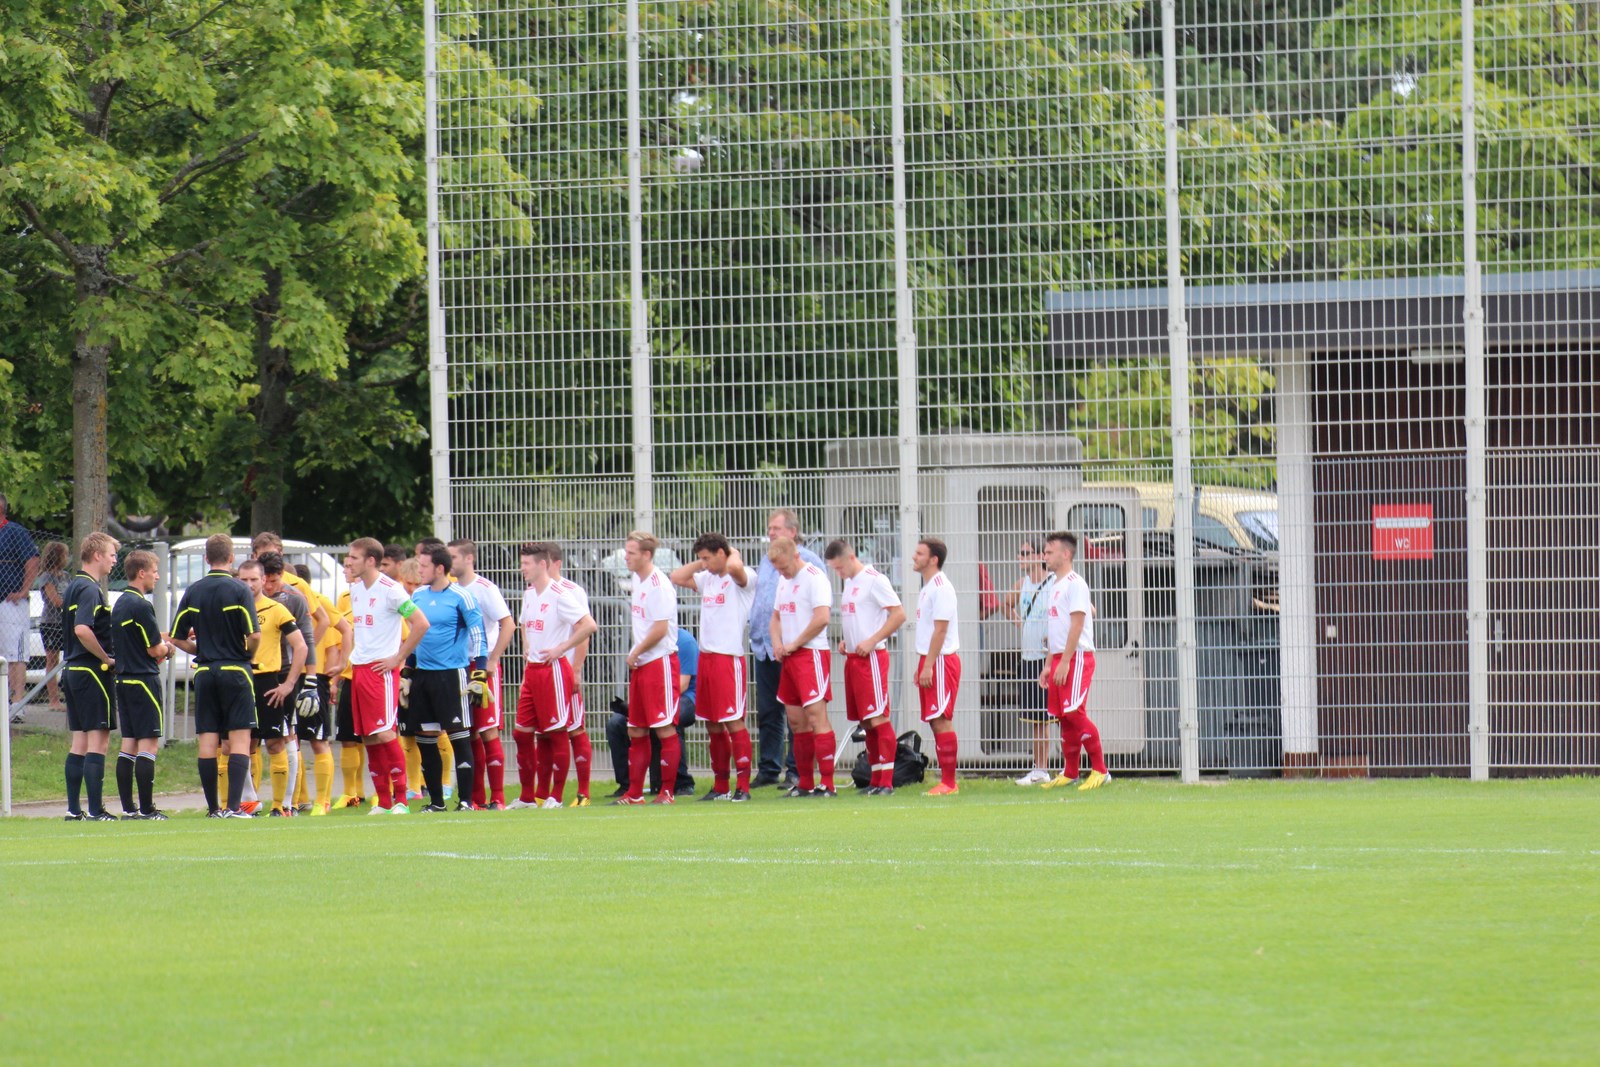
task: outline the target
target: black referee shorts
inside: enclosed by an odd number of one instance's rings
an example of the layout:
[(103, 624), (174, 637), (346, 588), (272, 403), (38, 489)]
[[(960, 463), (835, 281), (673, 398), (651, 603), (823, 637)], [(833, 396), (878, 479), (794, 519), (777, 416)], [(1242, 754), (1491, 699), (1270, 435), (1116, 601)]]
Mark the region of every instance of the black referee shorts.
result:
[(269, 691), (281, 685), (287, 676), (286, 672), (257, 672), (252, 675), (256, 725), (252, 736), (259, 740), (283, 739), (290, 735), (292, 728), (290, 724), (293, 710), (292, 695), (276, 706), (268, 702), (267, 695)]
[(196, 734), (226, 734), (236, 730), (254, 729), (256, 725), (254, 692), (250, 669), (242, 665), (228, 664), (197, 666), (193, 680)]
[(115, 689), (115, 700), (119, 723), (119, 731), (124, 739), (157, 739), (163, 735), (163, 717), (158, 691), (160, 684), (159, 675), (118, 677)]
[(114, 709), (113, 676), (109, 670), (102, 671), (90, 666), (73, 665), (68, 667), (61, 676), (61, 684), (66, 704), (66, 714), (68, 729), (73, 732), (106, 731), (111, 729)]
[(466, 691), (466, 670), (433, 670), (413, 669), (408, 706), (401, 710), (400, 734), (409, 736), (432, 733), (453, 733), (471, 729), (471, 718)]

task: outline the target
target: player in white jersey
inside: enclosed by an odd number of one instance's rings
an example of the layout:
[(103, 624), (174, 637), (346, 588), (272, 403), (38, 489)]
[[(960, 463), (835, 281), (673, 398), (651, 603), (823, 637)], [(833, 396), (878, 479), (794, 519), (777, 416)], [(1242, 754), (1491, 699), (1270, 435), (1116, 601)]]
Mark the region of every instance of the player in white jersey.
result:
[(660, 543), (652, 534), (636, 530), (628, 535), (624, 548), (625, 562), (633, 577), (630, 607), (633, 644), (625, 658), (629, 669), (628, 716), (630, 784), (628, 792), (612, 803), (620, 805), (642, 804), (651, 751), (649, 734), (653, 731), (660, 740), (661, 787), (653, 803), (674, 804), (672, 784), (676, 782), (681, 745), (677, 730), (678, 702), (677, 609), (676, 596), (669, 578), (654, 567), (654, 554)]
[(523, 544), (520, 553), (522, 575), (529, 584), (523, 598), (520, 619), (526, 660), (515, 722), (521, 794), (509, 807), (561, 808), (570, 755), (567, 735), (575, 677), (568, 654), (597, 630), (597, 625), (581, 601), (551, 575), (551, 549), (544, 543)]
[(788, 716), (799, 781), (786, 796), (837, 796), (834, 787), (835, 737), (826, 712), (831, 693), (830, 681), (831, 665), (827, 630), (832, 604), (832, 585), (822, 569), (801, 559), (796, 542), (786, 536), (773, 539), (767, 554), (780, 576), (769, 626), (774, 657), (782, 665), (777, 694)]
[[(574, 807), (590, 806), (590, 787), (593, 758), (591, 741), (586, 728), (583, 692), (583, 669), (592, 638), (587, 637), (566, 654), (572, 665), (574, 683), (570, 701), (570, 715), (567, 731), (576, 785), (576, 795), (572, 803)], [(586, 614), (590, 614), (588, 593), (582, 586), (562, 574), (563, 553), (559, 543), (544, 542), (552, 554), (550, 571), (555, 581), (580, 602)]]
[(842, 639), (839, 650), (844, 658), (844, 682), (847, 719), (862, 723), (871, 770), (867, 795), (893, 795), (894, 760), (898, 745), (891, 720), (888, 694), (889, 660), (886, 640), (906, 623), (906, 612), (888, 577), (860, 561), (849, 541), (839, 539), (828, 543), (823, 557), (844, 582), (840, 602)]
[[(473, 700), (474, 737), (472, 742), (474, 773), (471, 785), (471, 806), (502, 810), (506, 807), (504, 789), (505, 757), (500, 733), (502, 724), (500, 661), (517, 628), (504, 596), (493, 582), (475, 572), (476, 545), (471, 540), (457, 539), (447, 546), (452, 560), (451, 572), (459, 584), (477, 599), (489, 645), (486, 668), (469, 674), (469, 691)], [(467, 798), (469, 782), (458, 782), (461, 798), (458, 811)]]
[[(748, 801), (753, 748), (746, 724), (748, 681), (745, 644), (750, 610), (755, 596), (755, 584), (736, 549), (719, 533), (703, 533), (693, 545), (695, 560), (675, 570), (671, 576), (673, 584), (697, 591), (700, 597), (700, 655), (696, 685), (696, 713), (707, 725), (715, 785), (701, 800)], [(734, 789), (730, 792), (730, 762), (735, 775)]]
[(1092, 770), (1077, 787), (1082, 791), (1101, 787), (1110, 780), (1097, 727), (1088, 716), (1087, 699), (1094, 671), (1094, 612), (1088, 583), (1072, 568), (1079, 539), (1069, 532), (1054, 532), (1046, 537), (1045, 563), (1056, 579), (1050, 594), (1047, 635), (1047, 661), (1038, 683), (1047, 689), (1048, 709), (1060, 724), (1064, 765), (1062, 774), (1044, 784), (1044, 788), (1062, 787), (1077, 782), (1082, 750), (1087, 750)]
[[(356, 733), (364, 738), (377, 801), (373, 813), (386, 810), (397, 815), (407, 812), (405, 755), (397, 738), (400, 670), (428, 630), (427, 616), (418, 611), (401, 584), (378, 571), (384, 548), (376, 539), (364, 538), (351, 542), (343, 567), (350, 585), (352, 638), (351, 667), (351, 704)], [(402, 622), (409, 622), (409, 634), (402, 639)]]
[(926, 795), (938, 796), (958, 793), (956, 774), (958, 746), (953, 717), (961, 671), (957, 600), (953, 585), (943, 571), (948, 552), (946, 544), (939, 539), (928, 537), (919, 541), (911, 563), (924, 581), (918, 599), (916, 622), (916, 647), (919, 657), (917, 675), (922, 720), (932, 729), (942, 782), (927, 791)]

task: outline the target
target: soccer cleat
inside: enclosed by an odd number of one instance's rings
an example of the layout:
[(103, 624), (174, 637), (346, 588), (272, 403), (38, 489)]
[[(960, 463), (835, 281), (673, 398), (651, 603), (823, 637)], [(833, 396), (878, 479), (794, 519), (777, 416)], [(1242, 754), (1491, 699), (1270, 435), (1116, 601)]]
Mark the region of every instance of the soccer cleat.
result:
[(660, 791), (651, 803), (658, 805), (671, 805), (675, 803), (675, 799), (674, 794), (670, 791)]
[(530, 801), (524, 800), (520, 796), (508, 803), (507, 807), (512, 810), (523, 809), (535, 809), (540, 807), (541, 803), (537, 800)]
[(635, 798), (625, 794), (611, 802), (613, 806), (627, 806), (642, 805), (646, 803), (642, 797)]
[(82, 811), (68, 811), (64, 817), (64, 821), (86, 821), (87, 817)]
[(151, 810), (153, 811), (140, 813), (139, 818), (150, 821), (169, 821), (169, 816), (160, 810)]
[(809, 794), (813, 797), (824, 798), (837, 798), (837, 794), (836, 790), (822, 787), (818, 787)]
[(223, 811), (221, 817), (229, 819), (249, 819), (254, 817), (241, 809), (228, 809)]
[(1100, 788), (1111, 781), (1111, 774), (1092, 770), (1078, 787), (1079, 792)]
[(730, 797), (728, 792), (709, 791), (699, 798), (699, 802), (726, 800)]
[(339, 796), (330, 806), (334, 810), (341, 810), (350, 807), (359, 806), (361, 802), (361, 798), (347, 794)]
[(226, 813), (224, 809), (209, 809), (206, 818), (222, 818), (226, 817)]
[(491, 800), (486, 806), (486, 810), (495, 811), (503, 811), (507, 810), (506, 806), (501, 800)]
[(748, 802), (750, 798), (749, 790), (739, 789), (730, 794), (728, 798), (731, 802), (738, 803)]
[(240, 805), (240, 810), (245, 814), (249, 816), (254, 816), (259, 810), (261, 806), (259, 801), (243, 801)]
[(443, 805), (435, 805), (430, 803), (419, 809), (419, 814), (436, 813), (444, 813), (449, 810)]
[(937, 796), (954, 795), (959, 793), (959, 786), (947, 786), (941, 783), (924, 792), (925, 796)]
[(627, 794), (627, 787), (621, 786), (619, 785), (612, 793), (608, 794), (608, 797), (613, 798), (621, 797)]
[(273, 807), (269, 813), (270, 817), (285, 817), (289, 814), (282, 807)]
[(313, 817), (329, 815), (330, 807), (328, 803), (321, 803), (312, 808), (311, 814)]
[(1047, 771), (1036, 768), (1014, 781), (1019, 786), (1028, 786), (1042, 784), (1048, 782), (1051, 777)]
[(141, 819), (143, 816), (139, 813), (135, 811), (134, 812), (124, 811), (120, 817), (124, 821), (132, 821)]
[(779, 796), (788, 798), (803, 797), (808, 797), (812, 795), (813, 790), (802, 789), (797, 783)]
[(1068, 777), (1064, 772), (1049, 781), (1042, 784), (1042, 788), (1047, 789), (1051, 789), (1071, 786), (1077, 784), (1079, 778), (1075, 777)]
[[(410, 812), (409, 806), (403, 802), (397, 802), (385, 813), (392, 815), (408, 815)], [(378, 807), (377, 811), (384, 810)]]
[(106, 822), (113, 822), (118, 821), (117, 816), (102, 810), (101, 812), (88, 814), (86, 818), (87, 821)]
[(422, 793), (417, 790), (408, 790), (405, 798), (407, 802), (422, 799)]
[(457, 802), (454, 810), (457, 812), (468, 812), (477, 810), (468, 799), (462, 799)]
[(869, 793), (869, 795), (878, 796), (893, 796), (895, 792), (895, 787), (891, 786), (884, 786), (874, 787)]
[(563, 802), (557, 798), (552, 796), (545, 799), (540, 807), (547, 810), (554, 810), (563, 808)]
[(313, 805), (309, 803), (305, 803), (296, 806), (293, 810), (296, 814), (310, 814), (314, 809)]
[(574, 800), (570, 806), (577, 808), (587, 807), (591, 806), (591, 800), (587, 795), (579, 794)]
[(368, 810), (368, 816), (373, 816), (387, 814), (389, 810), (376, 806), (374, 806)]

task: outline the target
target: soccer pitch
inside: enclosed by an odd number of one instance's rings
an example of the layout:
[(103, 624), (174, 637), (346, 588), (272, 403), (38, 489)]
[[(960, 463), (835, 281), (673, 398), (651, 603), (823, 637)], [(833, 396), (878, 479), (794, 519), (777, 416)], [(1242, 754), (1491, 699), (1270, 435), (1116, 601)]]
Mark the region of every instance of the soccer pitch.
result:
[(17, 1064), (222, 1062), (258, 1055), (266, 1062), (399, 1063), (1268, 1063), (1305, 1062), (1594, 1063), (1600, 1037), (1600, 781), (1543, 781), (1240, 782), (1188, 788), (1166, 781), (1119, 781), (1095, 794), (1025, 792), (1005, 782), (964, 782), (960, 797), (779, 799), (766, 789), (752, 803), (396, 817), (351, 814), (243, 823), (184, 816), (164, 824), (89, 825), (19, 820), (0, 824), (1, 1062)]

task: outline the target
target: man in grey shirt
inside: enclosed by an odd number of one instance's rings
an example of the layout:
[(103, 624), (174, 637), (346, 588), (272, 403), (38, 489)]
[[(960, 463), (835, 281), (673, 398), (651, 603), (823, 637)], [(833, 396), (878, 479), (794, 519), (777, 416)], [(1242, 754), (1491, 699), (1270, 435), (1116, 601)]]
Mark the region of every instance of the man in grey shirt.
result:
[[(756, 777), (751, 780), (751, 788), (777, 784), (785, 778), (798, 780), (792, 748), (786, 754), (784, 744), (788, 729), (785, 712), (776, 695), (782, 666), (773, 656), (770, 627), (780, 575), (765, 553), (761, 551), (749, 621), (749, 641), (755, 662), (754, 673), (759, 753)], [(768, 544), (780, 537), (792, 538), (799, 546), (800, 536), (798, 515), (791, 509), (779, 508), (769, 514), (766, 531)], [(800, 559), (823, 569), (823, 561), (813, 552), (800, 545), (799, 549)]]

